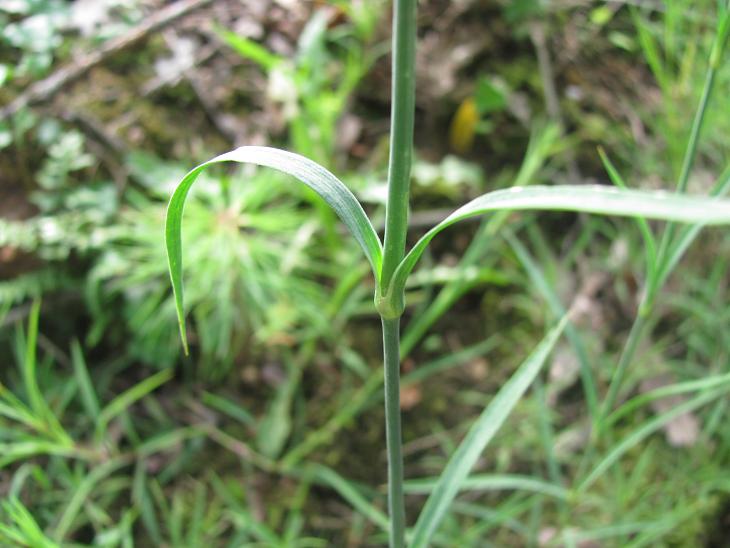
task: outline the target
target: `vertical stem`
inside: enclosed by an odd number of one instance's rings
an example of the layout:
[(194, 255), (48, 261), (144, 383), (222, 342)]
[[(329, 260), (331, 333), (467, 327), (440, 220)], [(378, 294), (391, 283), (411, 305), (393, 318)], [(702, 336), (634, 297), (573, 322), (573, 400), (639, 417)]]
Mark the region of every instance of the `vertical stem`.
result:
[(384, 378), (386, 429), (388, 464), (388, 503), (390, 519), (390, 548), (401, 548), (405, 546), (405, 517), (403, 487), (403, 467), (400, 404), (400, 386), (399, 327), (400, 319), (382, 319), (385, 370)]
[(407, 225), (410, 175), (412, 154), (415, 101), (415, 56), (416, 34), (416, 0), (395, 0), (393, 11), (392, 109), (391, 116), (390, 150), (388, 176), (388, 194), (384, 241), (384, 256), (381, 280), (382, 287), (387, 287), (396, 268), (404, 256)]
[[(388, 287), (394, 272), (404, 255), (407, 227), (410, 175), (413, 143), (415, 96), (416, 0), (394, 0), (393, 15), (392, 90), (392, 101), (390, 147), (383, 264), (379, 284), (379, 289)], [(399, 347), (400, 339), (399, 322), (400, 310), (390, 310), (386, 318), (381, 309), (384, 348), (385, 406), (388, 465), (388, 498), (390, 521), (390, 548), (401, 548), (405, 547), (405, 515), (403, 491), (403, 468), (399, 386), (400, 378), (400, 364)]]
[[(610, 413), (615, 402), (626, 370), (632, 361), (639, 343), (643, 337), (647, 328), (647, 320), (653, 309), (657, 295), (668, 275), (665, 271), (671, 260), (671, 249), (676, 232), (676, 224), (669, 222), (665, 227), (656, 256), (656, 268), (653, 274), (647, 281), (644, 295), (640, 304), (637, 318), (633, 325), (617, 367), (612, 378), (606, 398), (602, 407), (601, 420)], [(694, 117), (688, 140), (676, 189), (677, 193), (686, 192), (693, 165), (697, 155), (699, 139), (715, 84), (716, 73), (720, 65), (726, 42), (730, 33), (730, 12), (726, 11), (720, 14), (720, 20), (710, 55), (708, 67), (699, 104)], [(725, 2), (725, 10), (730, 10), (730, 0)]]
[[(677, 192), (682, 193), (686, 192), (693, 165), (697, 155), (699, 139), (716, 79), (716, 73), (720, 65), (730, 29), (730, 13), (726, 12), (721, 15), (721, 19), (715, 37), (710, 55), (709, 63), (698, 108), (695, 113), (686, 148), (681, 170), (677, 184)], [(669, 257), (668, 250), (675, 235), (676, 227), (675, 223), (667, 223), (657, 254), (658, 274), (663, 270)], [(656, 293), (660, 288), (656, 287), (657, 280), (651, 280), (649, 289), (650, 293)], [(730, 10), (730, 1), (727, 1), (725, 10)], [(649, 298), (653, 300), (654, 294), (650, 294)]]
[(639, 343), (645, 334), (648, 315), (648, 311), (640, 305), (638, 314), (633, 324), (617, 366), (612, 376), (608, 391), (603, 403), (599, 417), (599, 428), (603, 431), (603, 421), (612, 411), (616, 401), (623, 380), (627, 369), (633, 358)]
[[(711, 65), (707, 73), (699, 105), (693, 121), (677, 185), (677, 192), (682, 193), (686, 192), (692, 168), (697, 155), (699, 139), (715, 80), (716, 69)], [(665, 265), (668, 258), (668, 251), (676, 232), (676, 223), (667, 223), (660, 244), (657, 256), (658, 267), (657, 272), (661, 272)], [(654, 293), (660, 289), (656, 285), (657, 280), (650, 280), (649, 292)], [(650, 298), (654, 297), (653, 293)]]

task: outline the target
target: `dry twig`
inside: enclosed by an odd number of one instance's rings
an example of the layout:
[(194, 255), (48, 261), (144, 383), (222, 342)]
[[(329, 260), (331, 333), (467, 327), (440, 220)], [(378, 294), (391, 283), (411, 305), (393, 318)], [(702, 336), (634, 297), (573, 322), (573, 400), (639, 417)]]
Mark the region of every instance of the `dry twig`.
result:
[(194, 10), (209, 4), (213, 0), (180, 0), (145, 18), (142, 23), (131, 29), (126, 33), (105, 43), (98, 49), (57, 70), (45, 79), (33, 83), (28, 89), (7, 105), (0, 110), (0, 120), (6, 119), (25, 107), (48, 101), (65, 86), (81, 77), (94, 67), (104, 62), (107, 58), (121, 50), (141, 40), (151, 33), (167, 25)]

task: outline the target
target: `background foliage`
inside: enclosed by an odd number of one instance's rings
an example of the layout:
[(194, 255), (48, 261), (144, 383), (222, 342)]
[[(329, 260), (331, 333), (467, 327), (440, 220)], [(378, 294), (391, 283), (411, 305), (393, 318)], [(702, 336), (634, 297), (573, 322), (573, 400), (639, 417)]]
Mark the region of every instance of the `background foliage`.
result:
[[(182, 356), (163, 246), (163, 214), (174, 183), (199, 161), (240, 144), (277, 144), (311, 157), (338, 172), (377, 220), (382, 219), (388, 118), (388, 5), (380, 2), (253, 3), (229, 0), (205, 4), (114, 53), (54, 94), (0, 119), (0, 488), (0, 544), (15, 546), (375, 546), (384, 543), (385, 461), (382, 432), (380, 343), (368, 267), (330, 212), (306, 189), (296, 190), (271, 171), (213, 169), (195, 189), (186, 212), (186, 281), (192, 354)], [(422, 261), (409, 286), (403, 345), (403, 395), (409, 511), (416, 512), (469, 424), (565, 308), (577, 310), (576, 326), (552, 356), (548, 372), (516, 409), (438, 532), (439, 546), (722, 546), (730, 525), (728, 400), (730, 240), (725, 230), (705, 230), (667, 281), (610, 417), (610, 434), (597, 444), (590, 431), (586, 368), (602, 394), (608, 386), (642, 295), (645, 249), (641, 231), (633, 221), (522, 213), (451, 228)], [(417, 125), (410, 243), (456, 206), (488, 190), (521, 184), (611, 183), (609, 164), (631, 188), (670, 188), (679, 175), (692, 117), (699, 100), (720, 3), (713, 0), (646, 3), (533, 1), (445, 2), (420, 3)], [(166, 5), (154, 0), (103, 1), (10, 0), (0, 5), (0, 103), (3, 109), (32, 85), (143, 24)], [(703, 194), (728, 181), (728, 64), (721, 65), (689, 191)]]

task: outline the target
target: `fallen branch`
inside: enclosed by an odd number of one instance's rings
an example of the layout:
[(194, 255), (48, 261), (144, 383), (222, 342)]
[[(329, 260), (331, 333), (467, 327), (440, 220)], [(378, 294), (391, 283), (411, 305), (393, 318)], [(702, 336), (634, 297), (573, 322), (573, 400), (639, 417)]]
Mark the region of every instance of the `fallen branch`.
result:
[(99, 49), (95, 50), (66, 66), (62, 67), (46, 78), (32, 84), (28, 89), (7, 105), (0, 110), (0, 121), (13, 115), (23, 108), (39, 103), (48, 101), (65, 86), (81, 77), (92, 68), (100, 64), (113, 54), (141, 40), (151, 33), (167, 25), (192, 11), (212, 2), (212, 0), (180, 0), (148, 16), (138, 25), (121, 36), (112, 39), (102, 45)]

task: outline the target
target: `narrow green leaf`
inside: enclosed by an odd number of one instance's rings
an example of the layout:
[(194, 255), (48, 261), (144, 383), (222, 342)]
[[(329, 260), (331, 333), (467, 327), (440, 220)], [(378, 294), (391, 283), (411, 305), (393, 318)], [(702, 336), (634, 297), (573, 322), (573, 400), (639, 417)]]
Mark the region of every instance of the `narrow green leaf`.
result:
[(54, 540), (59, 541), (63, 541), (64, 537), (71, 531), (73, 524), (81, 509), (83, 504), (100, 481), (104, 479), (118, 469), (129, 463), (129, 459), (124, 457), (117, 457), (101, 464), (89, 472), (79, 483), (70, 499), (67, 500), (62, 514), (58, 521), (53, 533)]
[[(45, 431), (58, 441), (67, 446), (74, 444), (48, 405), (38, 384), (37, 373), (37, 356), (36, 352), (41, 304), (40, 300), (35, 300), (32, 305), (28, 322), (28, 330), (24, 360), (22, 364), (22, 371), (25, 388), (35, 422), (42, 423)], [(4, 400), (8, 400), (6, 395)]]
[(215, 32), (224, 42), (242, 56), (256, 63), (263, 69), (268, 72), (272, 70), (284, 62), (283, 58), (271, 52), (261, 45), (243, 36), (239, 35), (224, 28), (216, 27)]
[(253, 427), (256, 421), (249, 411), (234, 401), (207, 391), (204, 391), (201, 396), (202, 403), (218, 411), (227, 415), (248, 426)]
[(462, 220), (478, 215), (501, 210), (573, 211), (606, 215), (647, 218), (693, 224), (714, 225), (730, 224), (730, 201), (716, 198), (681, 195), (659, 191), (645, 191), (615, 188), (598, 185), (558, 185), (546, 186), (514, 187), (485, 194), (471, 201), (455, 211), (423, 236), (405, 257), (397, 269), (387, 293), (390, 299), (402, 294), (406, 280), (424, 251), (434, 237), (446, 228)]
[(168, 206), (166, 222), (166, 243), (169, 268), (175, 299), (182, 341), (187, 353), (187, 341), (185, 331), (182, 282), (182, 249), (181, 226), (185, 200), (192, 185), (203, 170), (211, 164), (231, 161), (269, 167), (293, 176), (319, 194), (341, 219), (361, 246), (372, 267), (375, 277), (379, 279), (382, 260), (382, 246), (378, 236), (359, 202), (352, 193), (337, 177), (320, 165), (302, 156), (289, 152), (268, 147), (246, 146), (221, 155), (196, 167), (185, 176), (175, 191)]
[(682, 404), (648, 421), (618, 444), (608, 453), (577, 488), (578, 492), (585, 491), (592, 485), (616, 462), (628, 451), (676, 417), (699, 408), (727, 393), (730, 387), (725, 387), (705, 392)]
[[(433, 325), (470, 287), (458, 278), (443, 287), (431, 302), (428, 307), (409, 321), (402, 336), (400, 347), (401, 359), (405, 358)], [(535, 179), (547, 161), (557, 150), (562, 131), (559, 125), (551, 123), (544, 126), (536, 126), (531, 134), (526, 153), (512, 186), (525, 186)], [(502, 212), (482, 221), (481, 226), (460, 260), (457, 270), (465, 270), (478, 264), (480, 268), (487, 268), (496, 258), (495, 254), (488, 255), (495, 236), (508, 219), (508, 212)]]
[(14, 495), (0, 503), (0, 507), (8, 520), (8, 524), (0, 524), (0, 541), (8, 541), (13, 546), (31, 546), (35, 548), (59, 548), (59, 545), (46, 537), (31, 513)]
[(95, 423), (100, 413), (100, 407), (97, 395), (90, 377), (81, 347), (77, 340), (73, 340), (71, 347), (71, 355), (74, 372), (81, 395), (82, 402), (86, 411)]
[(75, 448), (66, 446), (55, 442), (50, 442), (40, 439), (32, 439), (27, 441), (4, 443), (0, 443), (0, 469), (15, 461), (27, 459), (39, 455), (52, 455), (72, 458), (79, 456)]
[(633, 412), (640, 407), (658, 399), (694, 391), (706, 390), (730, 383), (730, 373), (664, 386), (636, 396), (629, 400), (606, 418), (606, 425), (611, 425), (616, 424), (619, 420)]
[(503, 386), (470, 429), (466, 436), (450, 459), (445, 469), (427, 500), (414, 528), (411, 548), (422, 548), (427, 546), (470, 472), (486, 447), (506, 420), (513, 409), (539, 373), (550, 352), (559, 339), (567, 323), (566, 315), (555, 328), (550, 331), (533, 352), (523, 363), (516, 372)]
[[(529, 491), (561, 499), (568, 499), (569, 491), (562, 487), (546, 481), (528, 476), (504, 474), (486, 474), (471, 476), (462, 481), (459, 491), (483, 491), (514, 490)], [(411, 494), (430, 494), (438, 483), (438, 478), (424, 478), (420, 479), (407, 480), (404, 485), (405, 492)]]
[[(545, 277), (539, 265), (535, 262), (525, 246), (515, 237), (508, 232), (505, 237), (525, 269), (535, 289), (543, 296), (556, 319), (564, 316), (566, 312), (557, 293)], [(580, 365), (580, 372), (587, 406), (592, 420), (596, 420), (598, 413), (598, 394), (594, 377), (585, 344), (579, 332), (573, 325), (566, 325), (566, 336), (572, 346)]]
[(660, 48), (650, 29), (648, 24), (640, 15), (638, 9), (632, 9), (630, 12), (635, 26), (637, 27), (639, 41), (644, 57), (647, 61), (653, 74), (663, 91), (667, 89), (667, 84), (668, 80), (665, 69), (664, 60), (660, 52)]
[(314, 464), (310, 468), (314, 479), (318, 482), (327, 485), (336, 491), (357, 511), (386, 532), (389, 528), (389, 521), (386, 515), (363, 496), (353, 484), (329, 468), (322, 465)]
[(98, 439), (103, 435), (110, 421), (130, 407), (134, 403), (162, 385), (172, 378), (173, 373), (171, 369), (166, 369), (147, 378), (125, 391), (115, 398), (101, 410), (98, 416), (98, 420), (96, 430), (96, 435)]
[[(656, 241), (653, 233), (646, 219), (639, 216), (636, 220), (644, 241), (645, 247), (645, 254), (647, 266), (647, 276), (653, 279), (656, 268)], [(623, 179), (619, 172), (605, 152), (602, 147), (598, 148), (599, 155), (608, 174), (613, 184), (620, 188), (629, 188)]]
[(22, 369), (25, 388), (31, 408), (35, 415), (39, 417), (45, 417), (48, 413), (44, 398), (38, 386), (36, 372), (37, 357), (36, 353), (40, 308), (41, 304), (39, 300), (35, 300), (32, 305), (28, 321), (28, 329), (26, 341), (26, 350)]
[(148, 480), (146, 470), (147, 462), (141, 459), (136, 462), (132, 486), (132, 501), (139, 510), (142, 523), (153, 544), (159, 546), (163, 544), (162, 535), (160, 530), (159, 519), (147, 483)]
[(34, 416), (25, 404), (4, 386), (0, 383), (0, 415), (24, 424), (30, 428), (40, 432), (44, 431), (45, 424), (41, 418)]
[[(664, 261), (660, 268), (658, 275), (657, 287), (662, 287), (689, 247), (698, 236), (704, 225), (696, 225), (686, 226), (674, 240), (670, 246)], [(711, 191), (710, 196), (724, 197), (730, 190), (730, 165), (721, 175)]]

